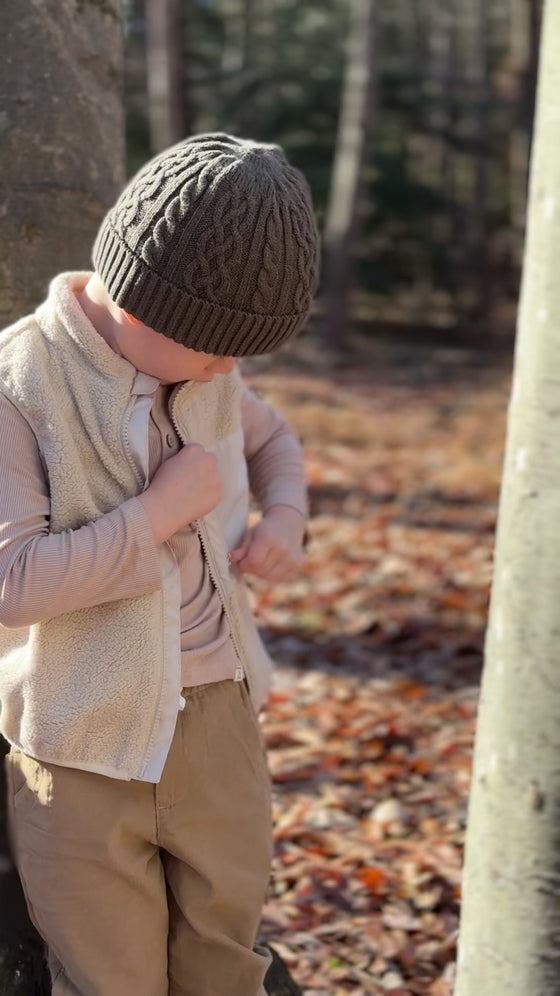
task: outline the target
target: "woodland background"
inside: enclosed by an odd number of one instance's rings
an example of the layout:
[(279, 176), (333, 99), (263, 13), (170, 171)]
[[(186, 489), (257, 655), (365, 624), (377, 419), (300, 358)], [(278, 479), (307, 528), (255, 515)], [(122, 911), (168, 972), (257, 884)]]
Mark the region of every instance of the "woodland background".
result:
[[(132, 174), (148, 156), (194, 130), (223, 130), (281, 144), (310, 181), (323, 240), (323, 277), (310, 328), (289, 351), (244, 364), (249, 382), (290, 417), (305, 444), (311, 505), (307, 564), (301, 582), (272, 589), (254, 583), (255, 609), (278, 664), (274, 690), (263, 721), (274, 783), (276, 854), (262, 932), (284, 959), (306, 996), (338, 996), (342, 993), (449, 996), (453, 985), (471, 754), (486, 622), (522, 254), (541, 12), (539, 0), (125, 0), (48, 0), (47, 41), (58, 34), (51, 55), (39, 32), (30, 32), (21, 11), (35, 6), (9, 0), (4, 11), (14, 38), (21, 27), (20, 64), (8, 46), (2, 70), (9, 99), (0, 121), (6, 140), (0, 151), (1, 313), (4, 325), (41, 300), (49, 277), (62, 268), (88, 267), (92, 232), (122, 182), (117, 122), (125, 104), (127, 173)], [(4, 994), (48, 992), (32, 940), (21, 934), (21, 897), (7, 851), (2, 865), (0, 915)], [(124, 90), (118, 89), (119, 57), (108, 63), (91, 122), (78, 129), (95, 68), (121, 30), (124, 36)], [(18, 159), (9, 127), (28, 112), (37, 114), (37, 129), (21, 126), (18, 148), (28, 136), (27, 157)], [(57, 73), (75, 43), (74, 86), (59, 83)], [(36, 168), (38, 146), (49, 158), (55, 180)], [(95, 197), (85, 193), (93, 162)], [(41, 89), (57, 102), (56, 118)]]
[(170, 0), (145, 6), (142, 0), (128, 0), (126, 7), (126, 86), (129, 168), (134, 171), (149, 155), (188, 132), (220, 129), (280, 143), (309, 179), (332, 266), (324, 265), (323, 295), (327, 297), (331, 338), (343, 331), (332, 327), (331, 312), (341, 306), (332, 296), (350, 295), (353, 321), (366, 329), (372, 323), (416, 331), (428, 327), (491, 334), (511, 333), (524, 232), (528, 156), (534, 105), (541, 8), (538, 0), (219, 0)]

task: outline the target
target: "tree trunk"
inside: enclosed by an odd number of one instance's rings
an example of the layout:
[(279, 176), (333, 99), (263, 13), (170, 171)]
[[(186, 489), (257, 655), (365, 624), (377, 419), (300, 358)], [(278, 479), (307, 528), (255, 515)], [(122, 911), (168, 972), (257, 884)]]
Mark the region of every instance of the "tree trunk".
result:
[(488, 53), (489, 31), (488, 0), (474, 0), (471, 13), (469, 55), (467, 69), (467, 82), (470, 88), (473, 111), (471, 127), (471, 140), (473, 144), (473, 161), (474, 161), (469, 239), (472, 250), (477, 254), (485, 252), (486, 224), (488, 120), (489, 102), (489, 66)]
[(487, 268), (488, 255), (487, 248), (487, 227), (489, 160), (489, 115), (491, 102), (488, 46), (490, 26), (488, 0), (475, 0), (473, 12), (473, 34), (469, 62), (469, 82), (471, 83), (475, 110), (472, 127), (473, 157), (474, 162), (469, 232), (470, 265), (475, 291), (475, 304), (474, 313), (479, 321), (484, 321), (489, 309), (489, 286)]
[[(117, 0), (82, 0), (78, 8), (73, 0), (4, 0), (1, 11), (5, 54), (0, 62), (0, 88), (4, 98), (0, 120), (0, 328), (30, 312), (45, 296), (50, 279), (62, 270), (91, 268), (91, 245), (102, 217), (114, 201), (125, 180), (124, 121), (121, 90), (122, 46)], [(3, 755), (0, 759), (0, 989), (2, 996), (33, 996), (48, 993), (50, 986), (43, 958), (42, 943), (29, 921), (18, 877), (11, 861), (6, 822)], [(1, 739), (0, 756), (6, 752), (6, 742)]]
[(342, 344), (348, 317), (348, 301), (352, 280), (351, 250), (358, 234), (359, 225), (358, 214), (362, 175), (366, 159), (367, 138), (371, 131), (375, 68), (376, 0), (352, 0), (350, 7), (350, 20), (347, 46), (346, 65), (330, 195), (325, 228), (325, 242), (324, 341), (327, 347), (335, 349)]
[(224, 28), (224, 34), (221, 57), (222, 91), (225, 99), (231, 96), (232, 90), (239, 87), (239, 81), (238, 76), (241, 71), (243, 59), (243, 48), (241, 32), (241, 15), (239, 5), (239, 0), (227, 0), (221, 4), (221, 10)]
[(147, 66), (148, 108), (151, 148), (154, 155), (185, 137), (185, 119), (183, 107), (183, 90), (182, 67), (183, 51), (179, 0), (146, 0), (146, 44)]
[(273, 46), (273, 24), (267, 4), (264, 8), (261, 0), (230, 0), (223, 7), (224, 40), (221, 63), (221, 85), (226, 116), (236, 131), (240, 133), (251, 132), (254, 121), (254, 95), (255, 75), (259, 61), (258, 56), (260, 49), (264, 46), (268, 58), (274, 66), (276, 52)]
[(243, 0), (242, 7), (242, 72), (252, 71), (254, 60), (255, 33), (254, 35), (256, 9), (256, 0)]
[(540, 27), (540, 0), (512, 0), (510, 20), (510, 65), (515, 77), (513, 125), (510, 138), (510, 221), (512, 233), (512, 262), (517, 270), (521, 265), (524, 241), (530, 142), (532, 134)]
[(74, 0), (4, 0), (2, 7), (3, 57), (0, 63), (0, 87), (2, 94), (0, 165), (0, 328), (29, 311), (43, 299), (50, 279), (59, 271), (91, 267), (90, 248), (99, 222), (124, 181), (124, 136), (121, 91), (121, 39), (116, 0), (84, 0), (77, 8)]
[(447, 7), (448, 51), (447, 76), (447, 140), (443, 168), (443, 182), (449, 223), (449, 252), (453, 286), (458, 285), (461, 262), (461, 246), (463, 238), (463, 222), (458, 193), (460, 166), (459, 157), (454, 147), (459, 120), (458, 103), (458, 92), (460, 85), (459, 53), (460, 49), (460, 27), (458, 21), (458, 8), (460, 0), (450, 0)]
[[(432, 0), (429, 9), (428, 62), (427, 81), (429, 94), (428, 119), (432, 156), (430, 184), (436, 190), (444, 190), (447, 167), (448, 146), (446, 132), (448, 106), (447, 101), (447, 89), (449, 73), (452, 10), (447, 2), (440, 0)], [(438, 241), (441, 235), (440, 219), (435, 216), (432, 220), (432, 231), (434, 240)]]
[(560, 408), (560, 296), (557, 270), (560, 253), (560, 117), (557, 110), (560, 87), (560, 6), (556, 0), (546, 0), (535, 138), (532, 164), (528, 234), (524, 266), (513, 384), (497, 540), (495, 570), (476, 743), (467, 837), (463, 906), (456, 996), (558, 996), (560, 992), (560, 820), (560, 680), (558, 674), (560, 575)]

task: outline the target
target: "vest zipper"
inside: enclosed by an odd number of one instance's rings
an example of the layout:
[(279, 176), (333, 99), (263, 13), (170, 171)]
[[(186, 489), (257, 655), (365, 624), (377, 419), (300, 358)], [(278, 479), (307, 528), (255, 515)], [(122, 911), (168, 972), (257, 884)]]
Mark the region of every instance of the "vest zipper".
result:
[[(201, 546), (202, 551), (208, 570), (210, 578), (218, 594), (223, 610), (228, 621), (233, 647), (243, 669), (245, 678), (248, 682), (246, 667), (243, 662), (244, 656), (234, 631), (235, 627), (229, 615), (221, 585), (218, 579), (218, 572), (215, 566), (206, 535), (203, 519), (196, 519), (194, 522)], [(175, 415), (175, 402), (181, 387), (179, 387), (172, 393), (169, 406), (172, 422), (178, 436), (182, 441), (184, 445), (189, 445), (190, 441), (189, 436), (179, 428)]]
[(147, 483), (143, 479), (134, 459), (129, 439), (129, 429), (131, 413), (135, 403), (135, 397), (130, 397), (123, 420), (121, 436), (125, 453), (134, 473), (137, 483), (143, 491)]
[[(133, 470), (137, 482), (142, 492), (147, 487), (148, 477), (144, 480), (134, 458), (129, 438), (129, 430), (132, 411), (136, 402), (136, 396), (131, 396), (128, 403), (123, 420), (121, 435), (124, 451)], [(143, 774), (151, 759), (154, 743), (156, 729), (159, 725), (161, 710), (162, 691), (164, 682), (165, 662), (161, 671), (158, 692), (148, 745), (144, 757), (144, 762), (141, 774)], [(174, 553), (168, 545), (170, 553), (175, 561)]]

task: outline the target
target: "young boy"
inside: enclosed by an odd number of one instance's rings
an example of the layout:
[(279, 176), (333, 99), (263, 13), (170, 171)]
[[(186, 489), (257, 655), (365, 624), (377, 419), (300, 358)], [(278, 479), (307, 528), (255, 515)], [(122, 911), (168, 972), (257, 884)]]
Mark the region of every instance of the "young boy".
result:
[[(267, 695), (269, 663), (251, 617), (242, 580), (243, 571), (277, 582), (295, 577), (301, 564), (306, 505), (301, 447), (283, 420), (244, 386), (233, 358), (274, 350), (298, 331), (308, 314), (316, 282), (317, 238), (307, 186), (279, 148), (218, 134), (195, 136), (155, 158), (130, 182), (102, 224), (94, 246), (94, 274), (66, 273), (53, 280), (46, 303), (0, 335), (0, 728), (12, 746), (8, 761), (9, 804), (18, 866), (32, 919), (47, 942), (54, 996), (258, 996), (268, 959), (253, 948), (269, 873), (271, 842), (268, 777), (256, 711)], [(262, 508), (262, 522), (247, 530), (248, 484)]]

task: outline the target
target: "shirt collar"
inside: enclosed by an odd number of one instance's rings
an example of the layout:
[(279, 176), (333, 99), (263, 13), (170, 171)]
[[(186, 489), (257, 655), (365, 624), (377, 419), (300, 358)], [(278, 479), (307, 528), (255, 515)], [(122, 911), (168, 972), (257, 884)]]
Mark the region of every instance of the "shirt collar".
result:
[(160, 380), (150, 375), (149, 375), (137, 370), (131, 390), (131, 395), (153, 395), (160, 385)]

